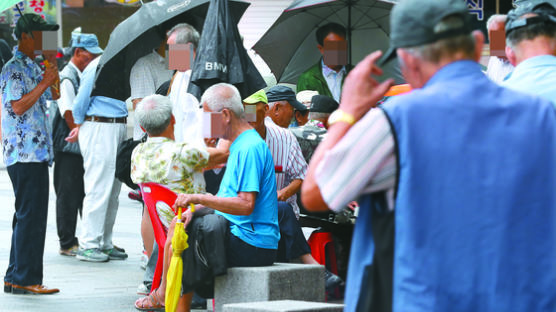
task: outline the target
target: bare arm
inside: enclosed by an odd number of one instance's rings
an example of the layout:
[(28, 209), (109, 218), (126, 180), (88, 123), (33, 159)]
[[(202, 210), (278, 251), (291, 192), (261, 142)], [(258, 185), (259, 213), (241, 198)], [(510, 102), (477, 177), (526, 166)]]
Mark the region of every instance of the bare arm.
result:
[(298, 179), (294, 179), (291, 183), (277, 192), (278, 194), (278, 200), (281, 201), (285, 201), (292, 196), (298, 192), (301, 188), (303, 181), (304, 180)]
[(207, 148), (207, 150), (209, 154), (209, 159), (206, 168), (213, 168), (218, 166), (219, 165), (226, 163), (227, 160), (229, 155), (229, 148), (231, 144), (232, 143), (226, 140), (220, 140), (217, 147), (215, 148), (210, 148), (212, 147)]
[(64, 113), (64, 116), (63, 116), (70, 130), (76, 127), (76, 124), (74, 122), (73, 116), (71, 111), (69, 110)]
[[(393, 80), (389, 79), (379, 84), (371, 75), (382, 75), (382, 70), (374, 64), (380, 57), (382, 53), (378, 51), (369, 55), (352, 70), (346, 79), (340, 105), (340, 109), (354, 117), (356, 121), (362, 118), (381, 99), (393, 83)], [(334, 124), (329, 128), (326, 139), (319, 145), (312, 158), (308, 170), (307, 175), (302, 186), (302, 201), (305, 208), (311, 211), (324, 211), (328, 209), (327, 205), (324, 200), (316, 180), (316, 170), (323, 158), (326, 152), (331, 149), (341, 140), (351, 127), (350, 123), (340, 122)]]
[(141, 102), (142, 98), (136, 98), (138, 99), (133, 99), (132, 102), (133, 110), (135, 110), (138, 103)]
[(58, 78), (58, 74), (56, 68), (50, 67), (45, 70), (44, 79), (33, 89), (28, 93), (23, 95), (20, 99), (15, 101), (11, 101), (13, 112), (18, 115), (22, 115), (34, 105), (39, 99), (42, 95)]
[(307, 175), (302, 186), (302, 197), (301, 197), (303, 205), (308, 211), (326, 211), (329, 209), (323, 198), (315, 178), (315, 172), (317, 167), (320, 163), (326, 152), (336, 145), (349, 130), (352, 127), (346, 123), (336, 123), (329, 128), (326, 138), (317, 148), (312, 158), (308, 168)]
[(222, 212), (234, 215), (250, 215), (254, 210), (257, 193), (255, 192), (238, 192), (238, 197), (219, 197), (209, 194), (179, 194), (174, 205), (174, 208), (183, 207), (189, 207), (190, 203), (203, 205)]

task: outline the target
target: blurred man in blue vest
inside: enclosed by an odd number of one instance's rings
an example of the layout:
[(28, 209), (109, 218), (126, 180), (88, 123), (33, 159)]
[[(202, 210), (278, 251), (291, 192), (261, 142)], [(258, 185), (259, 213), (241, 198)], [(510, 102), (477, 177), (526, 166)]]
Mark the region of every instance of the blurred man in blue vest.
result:
[[(378, 109), (371, 109), (383, 96), (392, 82), (388, 80), (380, 84), (371, 76), (383, 73), (376, 65), (380, 52), (372, 53), (354, 69), (347, 78), (340, 107), (328, 120), (331, 125), (327, 136), (314, 155), (302, 189), (303, 203), (307, 209), (340, 209), (359, 195), (376, 193), (395, 187), (396, 193), (386, 201), (395, 214), (395, 236), (392, 311), (556, 311), (556, 192), (556, 114), (550, 101), (507, 89), (494, 83), (483, 74), (477, 61), (481, 55), (484, 35), (471, 29), (470, 16), (464, 1), (456, 0), (420, 1), (405, 0), (394, 6), (391, 16), (391, 48), (385, 56), (385, 61), (397, 54), (403, 75), (413, 88), (412, 92), (392, 98)], [(346, 311), (370, 311), (367, 265), (372, 261), (371, 208), (361, 206), (355, 230), (347, 282)]]

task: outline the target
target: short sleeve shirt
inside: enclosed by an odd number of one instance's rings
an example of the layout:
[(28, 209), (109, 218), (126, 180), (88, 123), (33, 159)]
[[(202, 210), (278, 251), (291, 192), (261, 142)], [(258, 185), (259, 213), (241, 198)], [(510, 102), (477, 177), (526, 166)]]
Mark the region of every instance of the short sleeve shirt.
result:
[[(304, 180), (307, 169), (307, 164), (304, 158), (300, 147), (294, 135), (290, 131), (275, 124), (270, 117), (266, 117), (264, 122), (266, 127), (266, 136), (265, 141), (270, 149), (275, 166), (282, 167), (282, 173), (276, 173), (277, 185), (277, 189), (280, 190), (289, 185), (294, 180)], [(299, 216), (299, 208), (297, 204), (297, 196), (295, 193), (285, 201), (291, 205), (297, 218)]]
[(298, 127), (290, 128), (290, 130), (295, 136), (298, 142), (305, 160), (308, 163), (319, 144), (323, 141), (326, 136), (327, 131), (325, 127), (319, 122), (315, 120), (309, 120), (305, 125)]
[(47, 100), (51, 99), (50, 87), (40, 96), (37, 102), (21, 115), (17, 115), (13, 110), (11, 101), (17, 101), (36, 87), (42, 80), (42, 69), (22, 52), (16, 51), (14, 56), (4, 67), (0, 76), (0, 91), (2, 95), (2, 132), (3, 154), (5, 165), (9, 166), (19, 162), (25, 163), (34, 162), (52, 162), (53, 156), (51, 133), (46, 114), (47, 108)]
[(138, 145), (133, 151), (131, 165), (131, 177), (134, 183), (153, 182), (161, 184), (166, 186), (176, 193), (185, 193), (190, 194), (205, 193), (205, 183), (202, 169), (207, 166), (209, 155), (205, 146), (185, 143), (178, 143), (163, 137), (149, 137), (146, 142)]
[(239, 135), (230, 147), (230, 154), (227, 162), (227, 166), (217, 197), (237, 197), (239, 192), (257, 192), (254, 210), (249, 216), (243, 216), (228, 214), (217, 211), (216, 213), (225, 217), (230, 223), (231, 233), (252, 246), (268, 249), (277, 249), (280, 236), (277, 217), (277, 195), (273, 161), (269, 149), (265, 143), (254, 129), (250, 129)]

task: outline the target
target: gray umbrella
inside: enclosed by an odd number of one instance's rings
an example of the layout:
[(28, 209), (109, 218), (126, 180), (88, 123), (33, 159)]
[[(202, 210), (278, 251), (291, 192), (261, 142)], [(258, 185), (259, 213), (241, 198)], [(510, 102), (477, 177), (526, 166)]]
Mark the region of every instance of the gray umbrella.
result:
[[(299, 76), (307, 69), (317, 63), (321, 56), (317, 48), (317, 42), (315, 36), (316, 29), (325, 24), (335, 22), (344, 25), (348, 31), (348, 63), (354, 65), (374, 50), (387, 50), (389, 43), (389, 17), (394, 1), (380, 0), (296, 0), (282, 13), (276, 21), (254, 46), (253, 49), (263, 58), (274, 74), (278, 82), (296, 83)], [(385, 73), (382, 77), (393, 77), (399, 82), (403, 81), (396, 63), (392, 62), (384, 68)]]
[[(108, 44), (99, 62), (94, 87), (92, 94), (105, 96), (125, 101), (130, 95), (129, 75), (132, 67), (139, 58), (149, 53), (165, 39), (165, 32), (178, 23), (185, 22), (190, 24), (201, 32), (208, 7), (209, 0), (158, 0), (144, 4), (132, 15), (116, 26), (110, 36)], [(250, 4), (243, 1), (230, 0), (230, 6), (231, 14), (237, 23)]]

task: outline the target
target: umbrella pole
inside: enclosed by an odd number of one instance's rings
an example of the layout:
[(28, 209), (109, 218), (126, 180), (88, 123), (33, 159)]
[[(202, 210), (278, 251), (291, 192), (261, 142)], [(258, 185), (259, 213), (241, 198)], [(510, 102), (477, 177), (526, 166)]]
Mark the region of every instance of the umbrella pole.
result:
[(352, 1), (348, 0), (347, 4), (348, 10), (348, 20), (347, 31), (348, 51), (348, 67), (349, 69), (352, 65), (352, 42), (351, 38), (352, 30), (351, 19)]

